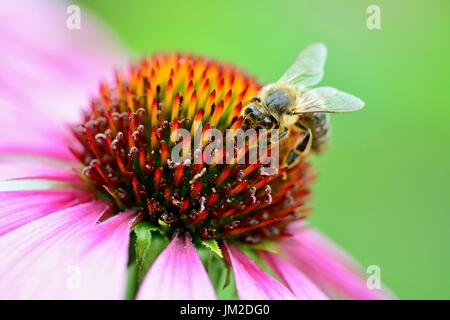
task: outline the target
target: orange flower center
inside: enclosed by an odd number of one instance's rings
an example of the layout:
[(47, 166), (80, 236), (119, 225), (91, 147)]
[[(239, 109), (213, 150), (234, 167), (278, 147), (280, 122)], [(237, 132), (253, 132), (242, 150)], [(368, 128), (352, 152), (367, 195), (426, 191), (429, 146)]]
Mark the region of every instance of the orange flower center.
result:
[[(83, 123), (73, 127), (73, 132), (80, 144), (71, 149), (84, 167), (80, 174), (89, 186), (102, 198), (108, 198), (118, 211), (133, 207), (141, 212), (144, 219), (163, 227), (168, 232), (184, 230), (201, 239), (234, 239), (255, 244), (266, 238), (276, 238), (282, 236), (288, 223), (304, 217), (306, 211), (303, 207), (308, 191), (309, 174), (307, 163), (301, 162), (292, 168), (281, 168), (275, 175), (262, 174), (260, 162), (245, 164), (236, 161), (225, 163), (216, 160), (223, 158), (223, 154), (213, 155), (212, 162), (196, 161), (196, 151), (204, 151), (209, 141), (205, 136), (210, 129), (217, 129), (223, 132), (228, 129), (240, 129), (243, 122), (240, 112), (251, 97), (257, 94), (261, 84), (233, 66), (197, 56), (178, 54), (158, 54), (137, 64), (131, 65), (128, 74), (116, 73), (114, 85), (101, 84), (99, 97), (92, 100), (90, 110), (83, 115)], [(193, 141), (189, 138), (181, 139), (173, 134), (181, 128), (195, 136), (200, 135), (200, 145), (192, 148)], [(173, 152), (176, 145), (181, 145), (182, 162), (173, 160)], [(249, 149), (247, 144), (242, 150), (235, 150), (234, 157), (245, 156)]]

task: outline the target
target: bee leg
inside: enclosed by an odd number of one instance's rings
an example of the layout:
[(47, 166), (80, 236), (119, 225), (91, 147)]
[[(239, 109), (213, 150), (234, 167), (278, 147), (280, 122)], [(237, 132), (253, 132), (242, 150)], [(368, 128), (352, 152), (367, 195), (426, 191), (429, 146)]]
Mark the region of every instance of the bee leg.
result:
[(279, 134), (279, 138), (280, 140), (285, 137), (288, 133), (288, 129), (286, 129)]
[(288, 167), (292, 167), (293, 165), (297, 163), (301, 156), (308, 154), (311, 148), (312, 144), (312, 133), (310, 129), (307, 129), (305, 136), (301, 139), (294, 149), (290, 150), (286, 157), (284, 162)]
[(273, 143), (278, 142), (285, 137), (288, 133), (289, 132), (288, 129), (286, 129), (277, 135), (273, 136), (270, 134), (268, 135), (268, 139), (267, 139), (269, 147)]

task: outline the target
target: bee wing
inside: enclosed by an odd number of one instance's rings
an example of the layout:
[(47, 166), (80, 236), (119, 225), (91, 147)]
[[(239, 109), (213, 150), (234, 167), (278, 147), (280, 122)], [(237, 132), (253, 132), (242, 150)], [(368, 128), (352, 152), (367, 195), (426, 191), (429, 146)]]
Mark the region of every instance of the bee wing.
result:
[(364, 102), (360, 99), (348, 93), (343, 92), (333, 87), (321, 87), (305, 91), (299, 98), (300, 100), (297, 109), (292, 111), (295, 114), (314, 112), (322, 112), (333, 113), (350, 112), (359, 110), (364, 107)]
[(327, 52), (326, 48), (324, 44), (319, 43), (311, 45), (302, 51), (297, 57), (294, 62), (281, 77), (276, 83), (289, 83), (301, 86), (312, 86), (320, 82), (323, 77), (324, 72), (324, 68)]

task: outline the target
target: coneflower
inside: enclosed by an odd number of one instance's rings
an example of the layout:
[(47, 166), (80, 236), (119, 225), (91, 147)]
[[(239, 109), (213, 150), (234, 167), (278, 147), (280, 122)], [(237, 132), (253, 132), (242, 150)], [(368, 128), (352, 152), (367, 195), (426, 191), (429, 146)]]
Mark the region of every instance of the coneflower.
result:
[[(48, 106), (45, 97), (62, 95), (57, 90), (69, 91), (79, 82), (81, 88), (95, 73), (70, 70), (69, 66), (76, 61), (84, 68), (91, 67), (91, 48), (80, 48), (80, 60), (72, 58), (67, 50), (51, 51), (43, 44), (25, 52), (36, 52), (37, 61), (29, 60), (30, 65), (38, 65), (54, 77), (55, 90), (38, 86), (46, 81), (37, 80), (36, 89), (21, 82), (27, 79), (1, 76), (1, 82), (7, 83), (0, 121), (2, 125), (0, 175), (9, 191), (0, 192), (0, 275), (0, 294), (2, 298), (70, 298), (213, 299), (221, 296), (222, 289), (235, 283), (237, 296), (242, 299), (327, 299), (335, 296), (367, 299), (388, 297), (384, 291), (368, 290), (363, 277), (355, 273), (353, 263), (304, 221), (308, 212), (306, 204), (312, 177), (307, 160), (302, 160), (291, 167), (282, 167), (268, 175), (262, 163), (246, 163), (237, 160), (247, 157), (252, 150), (248, 144), (234, 149), (231, 163), (222, 161), (227, 154), (220, 148), (209, 163), (203, 159), (210, 129), (219, 129), (228, 140), (227, 129), (241, 129), (243, 121), (241, 110), (261, 86), (254, 78), (232, 65), (189, 54), (157, 54), (130, 65), (126, 72), (116, 72), (113, 80), (102, 82), (98, 93), (83, 110), (78, 120), (65, 121), (65, 100)], [(45, 180), (53, 183), (53, 188), (25, 190), (13, 190), (17, 180)], [(11, 47), (36, 34), (24, 34), (9, 37), (3, 42)], [(195, 146), (190, 138), (179, 139), (174, 133), (183, 128), (193, 137), (200, 136), (200, 144)], [(280, 142), (280, 160), (292, 142), (287, 137)], [(60, 38), (49, 25), (41, 36)], [(181, 145), (182, 161), (173, 158), (174, 147)], [(19, 19), (30, 18), (9, 8)], [(54, 12), (49, 6), (43, 13), (51, 17)], [(46, 52), (57, 55), (46, 61)], [(2, 71), (11, 66), (1, 62)]]
[[(223, 163), (225, 155), (222, 148), (217, 150), (218, 162), (207, 164), (202, 158), (195, 162), (194, 153), (203, 156), (209, 141), (208, 132), (211, 128), (226, 129), (240, 129), (244, 118), (240, 114), (242, 107), (259, 90), (259, 84), (235, 67), (204, 58), (181, 54), (159, 54), (131, 66), (129, 74), (116, 74), (115, 84), (110, 87), (106, 84), (101, 84), (100, 97), (92, 100), (90, 109), (85, 113), (83, 123), (74, 127), (73, 132), (82, 147), (70, 149), (84, 166), (80, 171), (80, 175), (98, 196), (109, 199), (115, 206), (113, 214), (129, 209), (135, 210), (139, 215), (139, 219), (155, 225), (162, 225), (165, 233), (171, 235), (175, 232), (188, 232), (194, 240), (210, 240), (222, 242), (226, 239), (252, 243), (283, 236), (288, 222), (304, 216), (300, 209), (308, 193), (307, 184), (309, 178), (306, 163), (300, 163), (291, 169), (283, 168), (275, 175), (264, 174), (260, 163), (244, 164), (237, 157), (246, 157), (251, 150), (247, 143), (242, 150), (236, 150), (232, 163)], [(173, 133), (181, 128), (201, 137), (201, 143), (182, 163), (171, 158), (172, 149), (176, 142)], [(180, 143), (191, 149), (191, 139), (181, 139)]]

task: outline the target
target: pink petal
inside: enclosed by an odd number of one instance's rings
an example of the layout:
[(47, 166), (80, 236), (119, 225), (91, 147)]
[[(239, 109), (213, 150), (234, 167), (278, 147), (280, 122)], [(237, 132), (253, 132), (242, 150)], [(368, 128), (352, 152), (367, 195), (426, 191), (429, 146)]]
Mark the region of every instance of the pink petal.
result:
[(95, 225), (93, 228), (84, 234), (71, 238), (70, 246), (74, 248), (74, 266), (80, 270), (81, 282), (79, 288), (73, 288), (70, 290), (66, 290), (57, 298), (72, 299), (124, 299), (127, 276), (127, 268), (129, 249), (130, 225), (134, 212), (128, 211), (115, 216), (100, 224)]
[(73, 170), (71, 166), (67, 167), (62, 167), (54, 163), (45, 163), (42, 161), (38, 162), (34, 161), (22, 161), (15, 159), (10, 159), (4, 160), (0, 159), (0, 181), (5, 180), (24, 180), (31, 179), (50, 180), (75, 184), (82, 182), (81, 178)]
[(192, 300), (203, 299), (216, 299), (215, 292), (205, 270), (189, 236), (176, 236), (167, 247), (160, 255), (152, 265), (141, 286), (137, 296), (138, 299), (155, 299), (159, 300), (178, 299), (188, 299)]
[(20, 1), (0, 3), (0, 39), (3, 47), (0, 53), (0, 152), (30, 153), (67, 159), (73, 158), (66, 146), (70, 136), (66, 127), (67, 122), (77, 122), (80, 118), (80, 107), (88, 105), (90, 95), (97, 91), (99, 80), (106, 76), (111, 76), (113, 68), (125, 64), (125, 54), (115, 45), (111, 35), (91, 16), (86, 8), (81, 9), (82, 24), (80, 30), (71, 30), (66, 27), (66, 21), (69, 15), (65, 12), (70, 3), (60, 3), (53, 1), (39, 4), (34, 1)]
[(227, 250), (234, 273), (239, 297), (244, 300), (274, 300), (295, 299), (295, 296), (284, 286), (265, 272), (243, 253), (233, 246), (227, 246)]
[(42, 217), (48, 214), (88, 201), (93, 196), (86, 191), (74, 189), (54, 189), (52, 190), (37, 190), (16, 192), (0, 192), (0, 236)]
[(325, 293), (310, 280), (304, 273), (281, 257), (277, 255), (267, 252), (262, 252), (261, 255), (263, 259), (286, 285), (296, 296), (298, 298), (302, 300), (329, 300)]
[(108, 204), (99, 201), (95, 201), (73, 207), (48, 215), (0, 237), (0, 272), (2, 276), (0, 280), (0, 299), (48, 299), (91, 298), (102, 299), (123, 297), (128, 249), (128, 241), (130, 213), (124, 213), (114, 217), (100, 224), (96, 224), (99, 216), (103, 215), (108, 208)]
[(372, 290), (367, 287), (366, 282), (367, 275), (363, 273), (358, 265), (346, 254), (339, 248), (314, 229), (308, 227), (303, 227), (295, 232), (293, 238), (284, 240), (282, 244), (282, 249), (295, 265), (303, 271), (306, 275), (323, 288), (327, 289), (351, 299), (383, 299), (392, 298), (392, 296), (386, 289), (376, 290)]
[[(12, 136), (9, 130), (8, 133), (5, 125), (2, 130), (0, 127), (0, 153), (7, 154), (21, 154), (42, 156), (65, 160), (74, 160), (74, 158), (67, 147), (68, 144), (58, 138), (63, 134), (59, 133), (56, 133), (50, 137), (43, 136), (35, 131), (29, 130), (26, 133), (23, 133), (12, 138), (6, 138)], [(29, 134), (34, 136), (32, 138), (27, 135)], [(0, 125), (2, 122), (0, 119)], [(29, 129), (32, 127), (28, 126)]]

